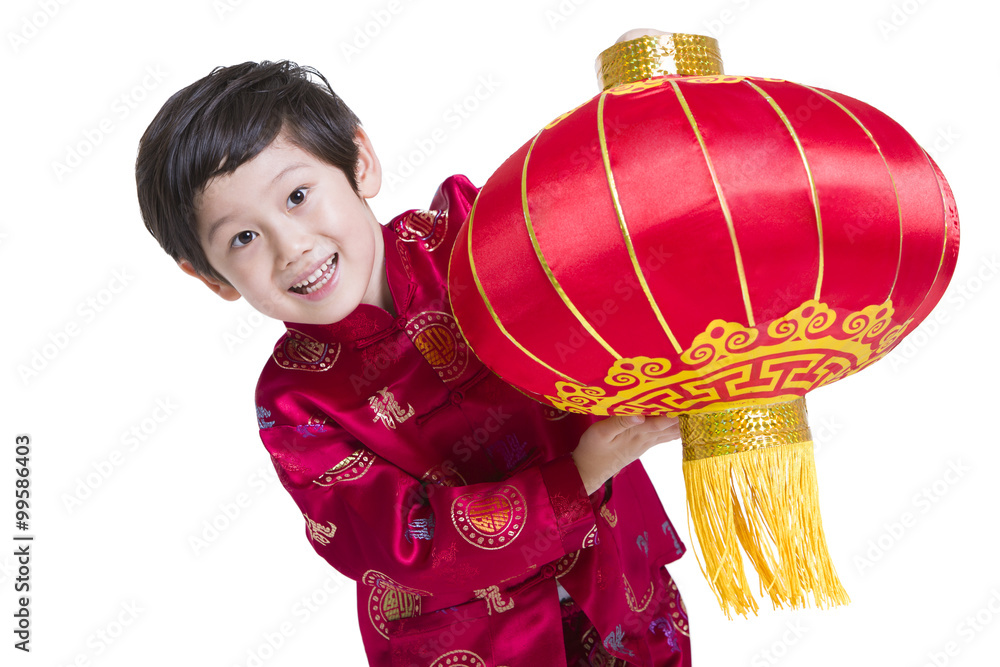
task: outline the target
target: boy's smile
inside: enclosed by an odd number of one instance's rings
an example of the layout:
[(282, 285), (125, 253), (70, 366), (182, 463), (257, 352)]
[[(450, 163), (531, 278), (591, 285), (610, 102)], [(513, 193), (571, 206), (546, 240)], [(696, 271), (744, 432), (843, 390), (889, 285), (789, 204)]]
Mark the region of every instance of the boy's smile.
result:
[(286, 322), (326, 324), (341, 320), (363, 303), (393, 310), (384, 269), (384, 252), (381, 228), (365, 200), (379, 192), (381, 169), (365, 132), (359, 129), (357, 179), (359, 193), (354, 192), (344, 172), (296, 146), (283, 132), (253, 159), (241, 165), (233, 173), (210, 180), (195, 202), (199, 238), (209, 263), (229, 284), (196, 274), (189, 263), (181, 259), (180, 268), (200, 279), (223, 298), (233, 300), (243, 296), (258, 312)]

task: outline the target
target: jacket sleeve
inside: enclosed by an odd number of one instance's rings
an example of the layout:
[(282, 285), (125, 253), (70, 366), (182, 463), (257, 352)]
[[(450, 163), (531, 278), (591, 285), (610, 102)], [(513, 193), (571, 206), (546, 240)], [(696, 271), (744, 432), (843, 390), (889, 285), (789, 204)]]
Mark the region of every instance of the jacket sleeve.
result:
[(281, 480), (303, 514), (308, 539), (319, 554), (344, 575), (359, 581), (372, 569), (411, 589), (436, 595), (451, 593), (471, 597), (471, 593), (521, 576), (596, 540), (596, 516), (575, 465), (569, 454), (527, 469), (501, 481), (460, 486), (441, 486), (420, 480), (375, 454), (336, 424), (319, 427), (271, 426), (260, 431)]

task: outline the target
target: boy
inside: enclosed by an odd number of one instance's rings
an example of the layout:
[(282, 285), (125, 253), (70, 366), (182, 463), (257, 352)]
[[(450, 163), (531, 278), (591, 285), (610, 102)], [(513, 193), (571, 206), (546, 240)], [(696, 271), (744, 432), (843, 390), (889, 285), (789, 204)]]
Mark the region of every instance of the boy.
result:
[(159, 112), (140, 141), (135, 177), (145, 226), (182, 269), (228, 301), (244, 297), (260, 313), (285, 321), (288, 331), (278, 342), (257, 386), (257, 414), (262, 438), (280, 478), (302, 511), (308, 538), (319, 555), (357, 582), (359, 618), (366, 651), (372, 665), (690, 665), (686, 612), (664, 565), (680, 557), (683, 548), (637, 458), (652, 445), (677, 437), (676, 418), (614, 418), (599, 421), (543, 407), (502, 382), (472, 355), (450, 312), (445, 290), (449, 252), (477, 191), (465, 177), (454, 176), (441, 185), (428, 212), (410, 211), (381, 226), (366, 203), (380, 188), (381, 168), (366, 132), (320, 74), (286, 61), (222, 67), (174, 95)]

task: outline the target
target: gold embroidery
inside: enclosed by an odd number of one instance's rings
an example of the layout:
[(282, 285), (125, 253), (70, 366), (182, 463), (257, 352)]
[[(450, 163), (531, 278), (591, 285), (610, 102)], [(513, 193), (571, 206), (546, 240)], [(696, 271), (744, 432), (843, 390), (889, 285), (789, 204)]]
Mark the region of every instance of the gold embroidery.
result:
[(606, 520), (610, 527), (614, 528), (618, 522), (617, 513), (608, 509), (607, 505), (602, 505), (600, 511), (601, 516)]
[(564, 411), (558, 410), (547, 405), (542, 405), (544, 418), (549, 421), (557, 421), (563, 419), (568, 416), (569, 413)]
[(671, 579), (668, 583), (668, 595), (670, 612), (672, 625), (680, 632), (686, 636), (689, 636), (689, 626), (686, 608), (675, 583)]
[(371, 396), (368, 400), (371, 408), (375, 414), (372, 421), (381, 421), (387, 428), (395, 429), (397, 425), (403, 423), (415, 413), (412, 406), (407, 404), (406, 409), (402, 408), (390, 390), (385, 387), (378, 391), (378, 396)]
[(474, 590), (475, 597), (482, 599), (486, 602), (488, 610), (488, 615), (492, 615), (494, 610), (501, 614), (515, 607), (512, 597), (506, 602), (503, 601), (498, 585), (493, 585), (485, 589)]
[(578, 561), (580, 554), (580, 549), (569, 554), (566, 554), (555, 562), (555, 577), (557, 580), (569, 573)]
[(653, 582), (650, 583), (649, 589), (642, 602), (637, 601), (636, 597), (630, 584), (623, 573), (623, 580), (625, 588), (625, 594), (627, 603), (630, 609), (634, 612), (642, 612), (648, 607), (653, 597), (653, 593), (655, 589)]
[(299, 331), (292, 329), (288, 329), (286, 334), (276, 347), (272, 355), (276, 363), (283, 368), (306, 371), (319, 372), (325, 371), (332, 367), (339, 357), (341, 347), (339, 343), (332, 346), (321, 342)]
[(457, 469), (452, 461), (449, 460), (435, 465), (422, 475), (421, 479), (428, 481), (436, 485), (441, 486), (455, 487), (468, 485), (464, 477)]
[(312, 481), (315, 485), (324, 486), (331, 486), (339, 482), (358, 480), (364, 476), (370, 468), (376, 456), (369, 450), (365, 448), (360, 448)]
[(497, 550), (510, 544), (520, 533), (526, 523), (526, 509), (523, 497), (515, 487), (507, 485), (488, 493), (472, 493), (461, 496), (454, 501), (451, 511), (453, 523), (464, 539), (475, 546), (489, 550)]
[(415, 346), (443, 380), (448, 381), (457, 380), (467, 367), (469, 358), (469, 348), (461, 333), (455, 318), (449, 313), (441, 311), (427, 311), (411, 318), (405, 327), (406, 334), (410, 337)]
[(412, 210), (396, 221), (395, 230), (399, 238), (406, 242), (420, 242), (427, 251), (431, 252), (440, 246), (447, 232), (448, 220), (447, 211), (424, 210)]
[(387, 630), (387, 622), (421, 615), (421, 596), (431, 596), (428, 592), (403, 586), (381, 573), (370, 569), (362, 575), (361, 583), (372, 588), (367, 605), (370, 620), (377, 631), (384, 637), (388, 639)]
[(585, 536), (582, 543), (582, 548), (586, 548), (591, 547), (596, 545), (600, 543), (596, 524)]
[(431, 663), (430, 667), (487, 667), (487, 663), (478, 655), (472, 651), (462, 650), (452, 650), (440, 656)]
[(657, 77), (649, 79), (624, 83), (618, 85), (607, 89), (601, 94), (624, 95), (631, 94), (658, 87), (664, 85), (668, 80), (664, 78)]
[(311, 519), (308, 515), (303, 514), (307, 522), (308, 531), (310, 539), (322, 545), (327, 545), (333, 537), (337, 529), (333, 522), (328, 522), (328, 526), (324, 526)]
[(773, 403), (792, 400), (819, 386), (825, 385), (869, 366), (891, 350), (913, 319), (892, 327), (894, 311), (891, 302), (846, 314), (838, 313), (821, 302), (809, 300), (782, 318), (760, 327), (746, 327), (742, 324), (713, 320), (680, 357), (680, 363), (675, 369), (670, 359), (639, 357), (617, 361), (609, 370), (603, 385), (595, 387), (563, 382), (556, 382), (557, 396), (546, 396), (555, 407), (565, 410), (598, 414), (667, 414), (714, 411), (730, 407)]

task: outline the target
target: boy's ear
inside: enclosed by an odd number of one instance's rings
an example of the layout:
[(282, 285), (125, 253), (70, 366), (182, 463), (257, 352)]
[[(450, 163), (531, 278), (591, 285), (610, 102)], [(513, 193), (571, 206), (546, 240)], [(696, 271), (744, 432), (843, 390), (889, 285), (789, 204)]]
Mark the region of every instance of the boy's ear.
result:
[(364, 129), (359, 126), (356, 134), (355, 141), (359, 149), (358, 160), (356, 167), (356, 179), (360, 195), (364, 198), (374, 197), (380, 189), (382, 177), (381, 165), (371, 143), (370, 139)]
[(207, 277), (197, 272), (189, 261), (185, 259), (181, 259), (176, 262), (181, 270), (185, 273), (200, 280), (215, 293), (224, 299), (230, 301), (238, 300), (241, 296), (235, 288), (228, 284), (213, 278)]

